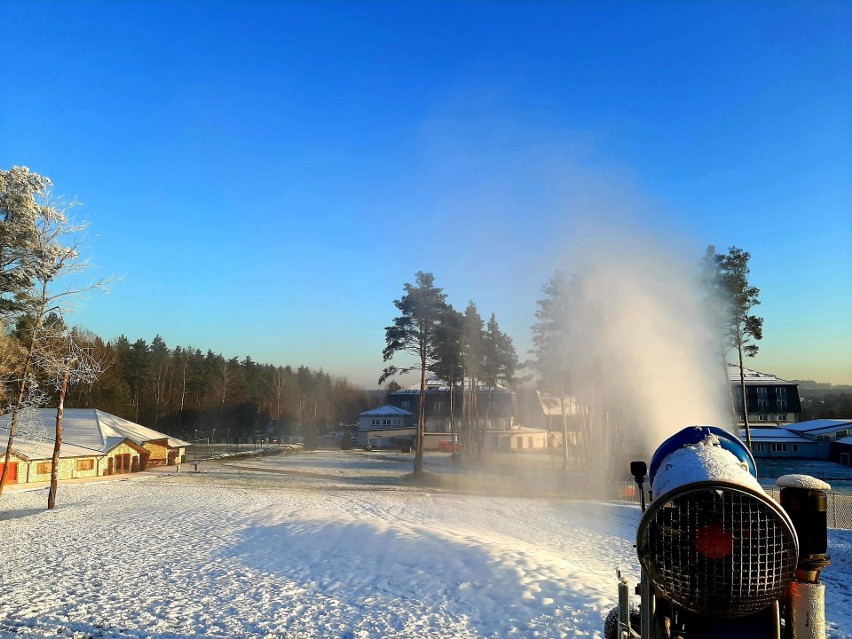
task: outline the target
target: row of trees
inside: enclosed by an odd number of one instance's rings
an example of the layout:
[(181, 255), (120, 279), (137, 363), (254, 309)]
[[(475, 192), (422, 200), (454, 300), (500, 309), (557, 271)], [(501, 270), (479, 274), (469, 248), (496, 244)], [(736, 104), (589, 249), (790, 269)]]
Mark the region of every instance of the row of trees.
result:
[[(416, 371), (420, 378), (420, 401), (414, 465), (414, 476), (422, 474), (423, 437), (425, 421), (426, 375), (429, 370), (450, 385), (450, 430), (456, 432), (456, 415), (460, 412), (459, 432), (467, 450), (474, 454), (481, 450), (483, 431), (477, 405), (477, 388), (484, 384), (493, 389), (500, 383), (513, 384), (518, 363), (518, 358), (511, 338), (501, 330), (493, 313), (486, 325), (474, 302), (470, 301), (462, 314), (451, 306), (441, 288), (436, 287), (433, 273), (416, 272), (414, 283), (405, 283), (403, 296), (393, 302), (400, 313), (386, 329), (386, 343), (383, 353), (384, 362), (401, 355), (409, 357), (409, 362), (404, 366), (391, 365), (385, 368), (379, 381), (380, 385), (395, 375)], [(461, 412), (454, 405), (457, 389), (463, 389)]]
[[(451, 386), (451, 402), (456, 397), (455, 388), (464, 388), (459, 429), (465, 448), (474, 455), (481, 451), (482, 435), (477, 410), (475, 390), (480, 383), (493, 387), (501, 382), (513, 384), (519, 364), (511, 339), (501, 331), (493, 314), (487, 324), (482, 319), (474, 302), (470, 302), (463, 313), (452, 308), (442, 290), (435, 285), (433, 273), (417, 272), (414, 283), (405, 283), (403, 296), (393, 302), (400, 313), (386, 329), (386, 343), (383, 355), (386, 362), (404, 353), (410, 358), (405, 366), (390, 365), (383, 371), (379, 384), (400, 373), (419, 372), (421, 387), (414, 474), (421, 474), (427, 370), (441, 378)], [(570, 277), (559, 270), (543, 287), (544, 297), (538, 301), (530, 360), (524, 364), (536, 381), (537, 387), (560, 401), (563, 465), (567, 469), (570, 440), (587, 447), (608, 448), (615, 442), (605, 440), (619, 412), (616, 388), (607, 388), (606, 375), (599, 370), (602, 364), (593, 357), (580, 363), (570, 345), (581, 338), (571, 320), (584, 315), (585, 331), (596, 332), (588, 323), (612, 321), (598, 301), (589, 297), (601, 294), (585, 290), (582, 272)], [(717, 348), (722, 372), (730, 352), (735, 351), (741, 374), (741, 393), (745, 393), (743, 358), (756, 356), (764, 322), (751, 311), (759, 302), (759, 290), (749, 283), (749, 253), (733, 246), (723, 254), (710, 245), (701, 264), (706, 313), (713, 321), (717, 344), (696, 347)], [(451, 430), (456, 431), (456, 407), (450, 405)], [(744, 424), (750, 446), (750, 434), (747, 413)], [(579, 431), (572, 439), (568, 431)]]
[(77, 407), (96, 407), (171, 434), (188, 439), (209, 438), (214, 441), (249, 442), (292, 435), (305, 437), (308, 441), (333, 429), (341, 422), (355, 422), (359, 413), (374, 406), (377, 398), (351, 385), (347, 379), (306, 367), (276, 366), (256, 362), (250, 357), (227, 359), (220, 354), (189, 347), (170, 348), (159, 334), (149, 343), (141, 338), (131, 343), (124, 335), (107, 343), (97, 336), (74, 331), (77, 342), (85, 346), (96, 360), (103, 363), (104, 370), (96, 383), (80, 385), (67, 404)]

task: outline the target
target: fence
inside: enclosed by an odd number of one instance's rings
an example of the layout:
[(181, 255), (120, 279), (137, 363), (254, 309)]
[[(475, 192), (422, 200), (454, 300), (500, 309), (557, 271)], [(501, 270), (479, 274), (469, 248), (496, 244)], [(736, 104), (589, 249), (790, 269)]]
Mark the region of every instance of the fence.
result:
[(199, 440), (194, 442), (187, 449), (187, 462), (193, 462), (225, 455), (230, 455), (240, 452), (245, 452), (256, 451), (267, 448), (277, 448), (278, 444), (270, 446), (257, 444), (247, 444), (225, 443), (214, 444), (210, 443), (206, 440)]
[[(827, 520), (829, 528), (852, 529), (852, 495), (830, 491), (827, 496)], [(772, 488), (766, 491), (776, 501), (780, 501), (779, 488)]]
[[(840, 492), (829, 491), (827, 498), (827, 519), (829, 528), (834, 528), (852, 530), (852, 495)], [(635, 485), (632, 481), (625, 481), (620, 483), (615, 487), (616, 499), (638, 504), (641, 500)], [(779, 489), (775, 487), (765, 490), (774, 500), (779, 501)]]

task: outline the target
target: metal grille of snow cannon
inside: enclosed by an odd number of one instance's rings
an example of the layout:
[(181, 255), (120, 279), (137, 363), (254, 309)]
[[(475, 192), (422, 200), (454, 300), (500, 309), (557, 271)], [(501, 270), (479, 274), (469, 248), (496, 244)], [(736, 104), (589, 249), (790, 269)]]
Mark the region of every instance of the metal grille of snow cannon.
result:
[(782, 596), (794, 577), (798, 553), (797, 537), (786, 513), (768, 497), (741, 486), (714, 481), (692, 483), (657, 498), (644, 515), (639, 527), (637, 541), (638, 557), (649, 578), (661, 592), (677, 605), (697, 614), (737, 617), (760, 611)]

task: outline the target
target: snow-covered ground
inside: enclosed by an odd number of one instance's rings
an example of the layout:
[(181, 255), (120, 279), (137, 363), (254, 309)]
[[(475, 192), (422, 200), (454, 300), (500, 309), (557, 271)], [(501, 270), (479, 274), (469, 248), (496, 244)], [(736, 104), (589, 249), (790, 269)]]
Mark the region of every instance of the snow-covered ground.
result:
[[(639, 574), (632, 544), (640, 510), (626, 505), (539, 498), (455, 494), (405, 486), (397, 478), (410, 470), (410, 458), (332, 452), (203, 465), (200, 473), (146, 473), (113, 480), (60, 485), (58, 509), (47, 513), (45, 489), (7, 492), (0, 501), (0, 535), (6, 556), (0, 574), (0, 636), (182, 639), (192, 637), (343, 638), (602, 637), (602, 619), (616, 599), (615, 567)], [(828, 587), (828, 615), (833, 639), (852, 639), (852, 531), (831, 531), (833, 565), (824, 574)]]

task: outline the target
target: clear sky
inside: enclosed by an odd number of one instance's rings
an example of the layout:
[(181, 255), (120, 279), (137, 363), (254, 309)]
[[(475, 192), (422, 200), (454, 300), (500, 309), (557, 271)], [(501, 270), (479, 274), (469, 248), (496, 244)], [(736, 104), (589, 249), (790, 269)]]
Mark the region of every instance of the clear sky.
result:
[(308, 365), (373, 388), (381, 371), (384, 330), (394, 315), (393, 301), (418, 270), (432, 271), (456, 308), (473, 298), (486, 318), (492, 311), (525, 357), (540, 288), (558, 265), (571, 269), (571, 255), (608, 233), (636, 229), (659, 238), (666, 249), (698, 261), (707, 245), (742, 247), (752, 253), (752, 282), (760, 288), (766, 334), (753, 367), (786, 377), (852, 383), (852, 2), (558, 2), (363, 3), (357, 2), (1, 2), (0, 49), (4, 63), (0, 101), (0, 168), (21, 164), (52, 178), (58, 192), (79, 198), (90, 223), (91, 276), (122, 275), (109, 294), (94, 294), (71, 319), (106, 338), (163, 336), (169, 346), (189, 345), (275, 364)]

